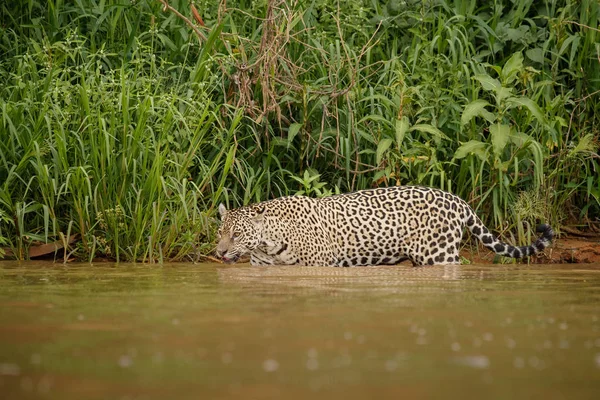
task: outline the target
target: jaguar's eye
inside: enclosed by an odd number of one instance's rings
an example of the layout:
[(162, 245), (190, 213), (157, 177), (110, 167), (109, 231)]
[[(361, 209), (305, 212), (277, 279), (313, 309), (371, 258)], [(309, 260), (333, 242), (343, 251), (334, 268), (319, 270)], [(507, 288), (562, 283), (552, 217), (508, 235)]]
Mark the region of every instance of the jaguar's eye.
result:
[(240, 235), (240, 233), (238, 232), (233, 232), (231, 238), (233, 239), (237, 239)]

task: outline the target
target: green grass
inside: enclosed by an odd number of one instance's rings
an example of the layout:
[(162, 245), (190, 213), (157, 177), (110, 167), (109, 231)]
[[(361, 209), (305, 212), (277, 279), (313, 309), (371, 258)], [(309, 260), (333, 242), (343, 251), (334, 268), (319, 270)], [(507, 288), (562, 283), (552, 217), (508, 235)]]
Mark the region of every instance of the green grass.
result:
[[(315, 196), (382, 185), (419, 184), (450, 190), (469, 201), (493, 230), (516, 233), (516, 242), (528, 242), (526, 227), (541, 219), (558, 228), (564, 223), (586, 224), (600, 216), (600, 188), (598, 146), (600, 116), (599, 5), (596, 1), (521, 1), (489, 4), (471, 1), (408, 1), (401, 7), (389, 2), (229, 1), (226, 9), (211, 1), (193, 1), (205, 23), (203, 41), (175, 14), (163, 11), (160, 1), (26, 1), (0, 4), (0, 239), (20, 258), (26, 258), (29, 245), (79, 237), (63, 256), (89, 260), (98, 257), (155, 262), (174, 259), (193, 259), (212, 250), (216, 205), (223, 201), (230, 207), (300, 192)], [(169, 1), (170, 6), (190, 16), (188, 1)], [(544, 201), (543, 211), (526, 206)]]

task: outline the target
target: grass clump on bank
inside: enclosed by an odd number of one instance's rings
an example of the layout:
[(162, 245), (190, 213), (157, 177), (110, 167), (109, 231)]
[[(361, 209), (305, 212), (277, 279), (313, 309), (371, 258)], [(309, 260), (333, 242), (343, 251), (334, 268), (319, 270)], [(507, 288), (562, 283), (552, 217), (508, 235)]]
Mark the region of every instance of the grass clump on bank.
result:
[[(211, 200), (204, 197), (198, 186), (211, 187), (219, 159), (224, 158), (221, 146), (232, 136), (222, 128), (223, 137), (214, 136), (215, 115), (220, 108), (207, 94), (214, 81), (192, 82), (185, 78), (195, 70), (193, 65), (174, 65), (155, 56), (153, 48), (140, 42), (119, 69), (113, 67), (115, 55), (103, 49), (90, 53), (87, 38), (72, 32), (62, 41), (40, 43), (30, 40), (26, 53), (13, 57), (0, 71), (3, 86), (1, 99), (3, 114), (1, 135), (0, 203), (3, 213), (13, 218), (3, 218), (2, 235), (8, 239), (17, 257), (25, 258), (30, 242), (65, 241), (72, 235), (79, 235), (78, 247), (68, 249), (68, 255), (89, 259), (99, 255), (120, 260), (156, 261), (165, 258), (182, 258), (208, 242), (210, 231), (206, 210)], [(204, 154), (211, 156), (210, 163), (204, 158)]]
[(600, 73), (598, 35), (600, 7), (596, 1), (520, 1), (503, 4), (479, 4), (473, 1), (407, 1), (400, 7), (388, 2), (284, 1), (191, 2), (198, 13), (196, 20), (188, 0), (166, 2), (195, 22), (201, 38), (159, 0), (119, 1), (108, 4), (85, 1), (75, 3), (25, 1), (1, 6), (0, 86), (0, 235), (20, 258), (27, 258), (27, 248), (34, 242), (64, 241), (77, 234), (80, 240), (64, 253), (86, 260), (101, 256), (123, 260), (159, 261), (206, 253), (211, 249), (214, 206), (223, 200), (230, 207), (303, 191), (313, 196), (391, 184), (420, 184), (449, 190), (468, 200), (492, 229), (517, 231), (517, 241), (528, 241), (525, 225), (534, 226), (538, 213), (515, 213), (514, 207), (527, 199), (521, 193), (539, 193), (546, 205), (543, 220), (557, 226), (566, 221), (594, 221), (600, 214), (600, 185), (598, 155)]

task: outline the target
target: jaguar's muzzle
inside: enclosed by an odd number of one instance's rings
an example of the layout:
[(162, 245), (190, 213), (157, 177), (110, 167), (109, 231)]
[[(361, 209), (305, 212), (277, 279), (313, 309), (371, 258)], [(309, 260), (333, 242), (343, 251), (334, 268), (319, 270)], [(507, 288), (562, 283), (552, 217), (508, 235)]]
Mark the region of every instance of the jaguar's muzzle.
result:
[(229, 264), (235, 263), (239, 258), (239, 256), (237, 255), (233, 255), (232, 257), (228, 257), (225, 255), (224, 254), (221, 258), (224, 263)]

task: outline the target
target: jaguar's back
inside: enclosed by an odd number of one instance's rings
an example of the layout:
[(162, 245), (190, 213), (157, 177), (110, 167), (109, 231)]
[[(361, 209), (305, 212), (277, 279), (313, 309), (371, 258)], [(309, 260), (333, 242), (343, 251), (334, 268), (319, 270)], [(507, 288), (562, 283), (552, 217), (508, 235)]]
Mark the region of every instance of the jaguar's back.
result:
[(458, 197), (440, 190), (422, 187), (407, 186), (367, 190), (320, 199), (321, 205), (333, 216), (327, 219), (335, 221), (327, 225), (337, 252), (339, 265), (363, 265), (394, 264), (409, 257), (414, 264), (442, 264), (459, 262), (458, 248), (466, 222), (468, 205)]

